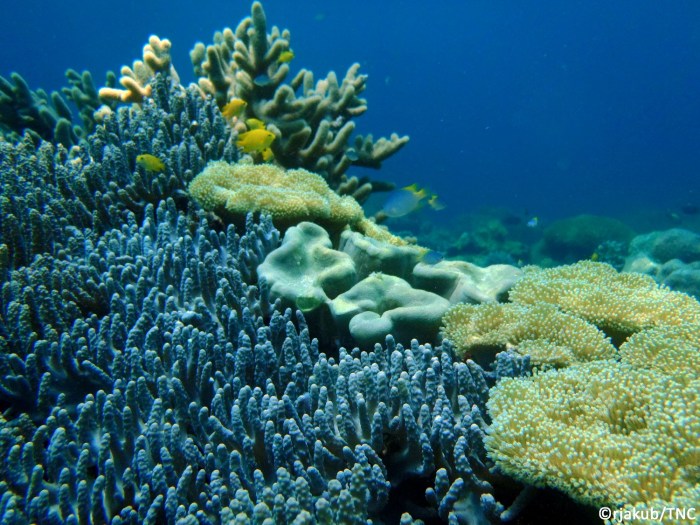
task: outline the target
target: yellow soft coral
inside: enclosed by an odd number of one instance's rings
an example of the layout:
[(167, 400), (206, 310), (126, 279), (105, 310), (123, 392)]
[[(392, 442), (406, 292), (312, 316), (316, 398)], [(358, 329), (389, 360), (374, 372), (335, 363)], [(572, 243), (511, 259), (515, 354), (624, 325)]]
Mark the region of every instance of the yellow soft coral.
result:
[(564, 311), (578, 316), (592, 323), (612, 337), (614, 341), (621, 342), (632, 334), (644, 329), (659, 325), (679, 326), (685, 323), (700, 323), (700, 305), (688, 295), (660, 286), (649, 276), (632, 273), (619, 273), (610, 265), (589, 261), (582, 261), (575, 264), (548, 269), (527, 267), (523, 278), (515, 284), (509, 295), (512, 301), (521, 304), (552, 303)]
[(243, 217), (249, 212), (263, 212), (271, 214), (276, 224), (283, 226), (293, 225), (303, 221), (316, 222), (327, 227), (339, 228), (348, 225), (354, 225), (364, 218), (363, 210), (357, 202), (350, 197), (341, 197), (332, 191), (320, 176), (302, 169), (286, 170), (274, 165), (266, 164), (255, 165), (242, 163), (230, 164), (223, 162), (212, 162), (190, 184), (189, 193), (204, 209), (215, 212), (222, 216)]
[(607, 360), (575, 364), (565, 369), (536, 373), (532, 377), (501, 380), (491, 392), (488, 407), (493, 421), (486, 439), (487, 450), (501, 470), (526, 483), (558, 488), (579, 501), (593, 505), (624, 506), (631, 508), (674, 506), (679, 502), (697, 502), (700, 476), (700, 362), (697, 343), (700, 325), (688, 329), (668, 328), (653, 329), (633, 337), (620, 348), (621, 361)]
[(445, 336), (452, 341), (461, 357), (470, 357), (479, 362), (490, 362), (497, 352), (513, 347), (522, 354), (529, 354), (534, 365), (567, 366), (575, 362), (614, 358), (618, 352), (604, 334), (594, 326), (579, 318), (562, 312), (552, 305), (542, 304), (527, 306), (512, 304), (484, 304), (478, 305), (458, 304), (450, 309), (443, 318)]

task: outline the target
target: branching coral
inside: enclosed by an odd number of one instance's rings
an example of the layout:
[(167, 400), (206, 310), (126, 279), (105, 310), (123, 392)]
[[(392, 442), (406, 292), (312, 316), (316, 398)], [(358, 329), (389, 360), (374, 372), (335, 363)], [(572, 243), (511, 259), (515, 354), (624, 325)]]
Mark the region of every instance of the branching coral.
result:
[(289, 65), (279, 60), (280, 54), (290, 49), (290, 32), (273, 27), (268, 36), (266, 18), (261, 3), (255, 2), (252, 7), (251, 16), (243, 20), (234, 31), (228, 28), (216, 34), (212, 45), (198, 44), (190, 54), (202, 91), (213, 96), (221, 108), (234, 97), (247, 101), (245, 112), (239, 119), (238, 130), (245, 130), (244, 121), (249, 118), (261, 119), (278, 137), (272, 147), (277, 162), (288, 168), (304, 168), (323, 176), (334, 190), (352, 191), (352, 195), (362, 202), (372, 188), (357, 181), (349, 184), (344, 174), (351, 165), (379, 168), (382, 161), (397, 151), (408, 141), (408, 137), (393, 136), (374, 141), (370, 135), (355, 137), (354, 148), (349, 145), (355, 125), (351, 119), (365, 112), (368, 104), (359, 95), (365, 88), (366, 76), (358, 73), (359, 64), (352, 65), (341, 82), (333, 71), (324, 79), (315, 82), (311, 71), (302, 70), (287, 84)]
[(120, 89), (112, 87), (104, 87), (99, 90), (99, 98), (106, 102), (115, 101), (129, 103), (141, 103), (147, 98), (152, 97), (153, 87), (152, 83), (157, 73), (162, 73), (170, 77), (174, 84), (178, 83), (177, 74), (172, 66), (170, 53), (171, 49), (171, 42), (153, 35), (149, 39), (149, 43), (144, 46), (143, 53), (143, 60), (134, 61), (132, 67), (122, 66), (119, 82), (125, 89)]
[(52, 92), (50, 96), (44, 90), (32, 91), (19, 73), (12, 73), (10, 77), (11, 81), (0, 76), (0, 137), (16, 143), (25, 131), (30, 133), (37, 143), (40, 139), (52, 141), (68, 147), (78, 142), (78, 134), (72, 122), (72, 117), (70, 109), (65, 101), (58, 92)]

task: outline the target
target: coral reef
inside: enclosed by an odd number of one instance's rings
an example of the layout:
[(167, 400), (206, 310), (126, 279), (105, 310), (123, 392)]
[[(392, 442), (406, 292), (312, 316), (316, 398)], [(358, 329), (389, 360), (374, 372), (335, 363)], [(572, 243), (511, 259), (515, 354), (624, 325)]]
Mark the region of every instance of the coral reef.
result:
[(342, 341), (369, 347), (391, 332), (398, 341), (406, 344), (418, 334), (426, 342), (437, 342), (441, 318), (449, 306), (470, 297), (474, 301), (492, 301), (504, 296), (521, 270), (502, 265), (482, 269), (473, 265), (442, 262), (434, 265), (435, 271), (428, 270), (432, 266), (422, 262), (427, 250), (415, 245), (399, 246), (347, 229), (334, 238), (316, 224), (301, 223), (287, 230), (281, 247), (271, 253), (257, 271), (269, 284), (273, 298), (282, 300), (283, 305), (303, 310), (310, 324), (317, 332), (338, 334)]
[(413, 281), (417, 287), (428, 290), (448, 299), (451, 304), (501, 302), (506, 300), (508, 291), (522, 274), (520, 269), (510, 265), (502, 264), (496, 264), (483, 268), (464, 261), (441, 261), (435, 264), (420, 263), (413, 267)]
[[(488, 408), (493, 420), (486, 442), (490, 455), (501, 469), (519, 479), (538, 486), (556, 487), (584, 503), (634, 509), (696, 506), (699, 497), (697, 452), (700, 445), (700, 410), (697, 403), (697, 393), (700, 389), (700, 324), (682, 329), (665, 327), (652, 329), (636, 334), (620, 347), (620, 360), (604, 360), (575, 364), (565, 369), (538, 374), (526, 379), (503, 379), (491, 392)], [(693, 519), (673, 522), (691, 524)]]
[(352, 195), (362, 202), (372, 190), (369, 180), (349, 180), (343, 175), (352, 166), (380, 167), (382, 161), (396, 152), (409, 140), (394, 134), (388, 139), (382, 137), (375, 142), (371, 135), (355, 137), (353, 145), (349, 142), (356, 126), (352, 119), (367, 111), (367, 102), (358, 96), (365, 88), (366, 76), (358, 73), (359, 64), (352, 64), (341, 82), (333, 71), (326, 78), (314, 82), (313, 72), (302, 69), (289, 82), (285, 82), (290, 71), (289, 64), (279, 60), (281, 54), (290, 50), (290, 32), (273, 27), (268, 35), (266, 18), (261, 2), (253, 2), (251, 16), (242, 20), (235, 30), (227, 28), (214, 36), (214, 44), (207, 46), (199, 43), (190, 54), (200, 89), (215, 98), (222, 109), (229, 100), (238, 98), (246, 102), (245, 112), (239, 117), (237, 128), (244, 131), (244, 121), (251, 118), (262, 120), (277, 136), (272, 146), (276, 161), (286, 168), (303, 168), (321, 175), (333, 190)]
[(161, 73), (165, 76), (175, 85), (179, 84), (177, 74), (172, 64), (170, 52), (172, 45), (169, 40), (152, 35), (143, 50), (143, 60), (137, 60), (133, 62), (132, 67), (122, 66), (119, 82), (124, 89), (106, 86), (100, 89), (98, 93), (100, 100), (105, 102), (142, 103), (153, 95), (153, 84), (157, 74)]
[(529, 355), (533, 364), (539, 367), (548, 366), (564, 367), (579, 362), (616, 358), (617, 351), (605, 334), (583, 319), (560, 311), (554, 305), (542, 303), (527, 306), (513, 303), (476, 305), (458, 304), (451, 308), (443, 318), (444, 334), (454, 343), (460, 356), (469, 356), (478, 363), (490, 363), (497, 352), (512, 348), (524, 355)]
[(32, 91), (20, 74), (15, 72), (10, 75), (10, 80), (0, 76), (0, 138), (10, 142), (17, 142), (26, 131), (36, 144), (42, 139), (56, 142), (66, 147), (78, 143), (79, 129), (72, 124), (72, 115), (68, 105), (58, 92), (52, 92), (50, 96), (44, 90)]
[(283, 305), (296, 307), (306, 314), (310, 313), (353, 286), (357, 280), (357, 272), (351, 257), (345, 253), (332, 249), (332, 244), (327, 232), (320, 226), (313, 223), (304, 222), (286, 232), (281, 246), (272, 252), (257, 269), (259, 275), (264, 277), (269, 284), (271, 296), (282, 300)]
[(383, 340), (387, 334), (393, 334), (399, 341), (410, 340), (413, 336), (429, 341), (434, 339), (442, 317), (450, 305), (449, 301), (431, 292), (413, 288), (409, 283), (398, 277), (381, 273), (373, 273), (330, 301), (330, 310), (339, 326), (346, 327), (354, 340), (364, 348)]
[[(211, 160), (235, 160), (236, 152), (227, 132), (225, 123), (213, 102), (204, 100), (194, 91), (169, 93), (167, 80), (159, 77), (154, 82), (155, 90), (153, 100), (134, 113), (124, 106), (108, 116), (84, 144), (68, 152), (65, 148), (44, 142), (37, 147), (32, 139), (26, 138), (16, 145), (0, 141), (0, 212), (3, 218), (0, 228), (0, 246), (4, 245), (0, 270), (16, 268), (29, 263), (36, 254), (56, 254), (65, 248), (74, 228), (103, 232), (123, 224), (128, 211), (136, 213), (137, 220), (141, 220), (147, 203), (155, 204), (168, 197), (174, 197), (182, 208), (189, 204), (185, 192), (188, 182)], [(162, 159), (167, 168), (161, 173), (148, 173), (136, 164), (136, 157), (143, 153), (150, 153)]]
[(529, 268), (510, 291), (511, 304), (459, 305), (451, 309), (444, 318), (446, 335), (454, 340), (460, 354), (487, 361), (502, 348), (529, 355), (535, 368), (532, 376), (500, 380), (491, 391), (487, 406), (492, 420), (486, 440), (487, 451), (500, 470), (532, 486), (557, 488), (588, 505), (634, 508), (692, 505), (698, 496), (697, 475), (697, 451), (700, 446), (700, 413), (696, 402), (700, 364), (700, 304), (689, 296), (660, 287), (649, 277), (633, 274), (620, 274), (607, 264), (586, 261), (548, 270)]
[[(159, 72), (151, 82), (152, 94), (138, 110), (122, 107), (106, 116), (78, 147), (70, 149), (26, 136), (17, 144), (0, 143), (2, 225), (0, 234), (0, 514), (3, 523), (30, 524), (135, 523), (360, 523), (383, 522), (420, 523), (419, 519), (484, 523), (509, 519), (519, 508), (517, 494), (521, 487), (496, 474), (483, 446), (488, 388), (501, 377), (527, 374), (530, 360), (511, 352), (501, 352), (490, 370), (456, 359), (448, 341), (436, 347), (413, 340), (403, 347), (390, 336), (367, 351), (323, 346), (311, 336), (304, 316), (270, 299), (271, 285), (257, 270), (280, 243), (269, 216), (245, 218), (245, 231), (196, 208), (184, 192), (189, 182), (212, 160), (235, 160), (236, 153), (222, 116), (213, 101), (202, 99), (196, 89), (182, 90)], [(135, 160), (144, 153), (156, 157), (164, 166), (154, 173)], [(410, 501), (396, 495), (409, 488), (421, 496)], [(380, 248), (389, 255), (402, 250), (389, 244)]]
[(673, 229), (653, 232), (635, 237), (630, 244), (629, 253), (624, 263), (624, 271), (644, 273), (651, 276), (658, 282), (665, 285), (674, 290), (686, 293), (700, 299), (700, 235), (685, 229), (675, 228)]
[(320, 176), (302, 169), (288, 170), (269, 164), (256, 165), (243, 163), (229, 164), (222, 162), (213, 162), (189, 184), (189, 195), (206, 210), (213, 211), (223, 218), (232, 219), (241, 218), (251, 211), (264, 212), (272, 215), (276, 224), (283, 228), (305, 221), (313, 221), (327, 227), (338, 229), (347, 225), (356, 226), (364, 217), (364, 213), (357, 201), (348, 196), (341, 197), (330, 189), (327, 183)]
[(576, 264), (549, 269), (526, 267), (524, 276), (510, 289), (509, 296), (512, 301), (524, 305), (543, 303), (554, 304), (563, 311), (581, 317), (599, 328), (619, 344), (632, 334), (651, 327), (663, 325), (679, 326), (700, 322), (700, 304), (686, 294), (672, 291), (658, 284), (648, 276), (632, 273), (619, 273), (609, 265), (590, 261), (582, 261)]
[(600, 244), (606, 241), (618, 241), (627, 245), (634, 235), (630, 227), (619, 220), (607, 217), (590, 215), (581, 215), (554, 222), (544, 230), (543, 238), (534, 249), (534, 260), (539, 263), (551, 260), (557, 263), (572, 263), (579, 260), (590, 258)]
[[(232, 522), (290, 523), (312, 519), (327, 523), (344, 523), (381, 515), (393, 485), (434, 478), (426, 494), (425, 511), (448, 521), (466, 512), (480, 520), (496, 520), (507, 511), (493, 499), (487, 460), (481, 444), (488, 376), (475, 364), (455, 361), (449, 344), (437, 349), (412, 343), (409, 349), (395, 344), (391, 337), (368, 353), (341, 349), (337, 360), (324, 354), (309, 334), (302, 316), (268, 303), (265, 284), (250, 285), (260, 260), (278, 241), (269, 219), (258, 225), (249, 220), (246, 235), (238, 236), (232, 227), (217, 235), (201, 215), (191, 235), (191, 218), (177, 211), (173, 199), (145, 209), (145, 222), (105, 233), (93, 248), (85, 238), (65, 260), (40, 256), (3, 286), (2, 327), (9, 345), (0, 355), (3, 374), (0, 397), (5, 416), (0, 443), (2, 515), (16, 523), (131, 523)], [(507, 353), (499, 357), (496, 376), (521, 373), (525, 365)], [(405, 513), (401, 522), (414, 522)]]

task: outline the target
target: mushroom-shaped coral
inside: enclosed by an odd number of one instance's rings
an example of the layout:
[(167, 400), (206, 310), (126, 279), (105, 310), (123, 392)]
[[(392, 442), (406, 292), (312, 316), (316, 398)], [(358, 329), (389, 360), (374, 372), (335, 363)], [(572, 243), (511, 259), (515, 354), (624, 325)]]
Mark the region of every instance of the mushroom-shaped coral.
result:
[(553, 305), (541, 304), (529, 306), (508, 303), (475, 305), (459, 304), (451, 308), (443, 318), (445, 336), (454, 343), (462, 357), (469, 357), (482, 364), (491, 362), (496, 354), (509, 348), (515, 348), (519, 353), (531, 355), (533, 365), (568, 366), (577, 362), (615, 358), (618, 352), (602, 332), (584, 320), (560, 311)]
[(345, 253), (334, 250), (327, 232), (318, 225), (308, 222), (303, 222), (297, 226), (289, 228), (280, 247), (270, 253), (263, 263), (257, 269), (258, 275), (267, 279), (272, 297), (281, 298), (286, 306), (294, 306), (307, 313), (327, 304), (330, 300), (351, 287), (356, 281), (356, 272), (352, 259)]
[(631, 273), (618, 273), (611, 265), (589, 261), (582, 261), (575, 264), (548, 269), (528, 267), (522, 279), (517, 282), (508, 295), (513, 302), (524, 304), (548, 303), (557, 305), (563, 311), (576, 315), (590, 322), (602, 330), (619, 344), (632, 334), (654, 326), (666, 325), (679, 326), (683, 324), (700, 322), (700, 304), (688, 295), (670, 290), (664, 286), (660, 286), (649, 276)]
[(696, 401), (700, 390), (700, 324), (689, 328), (667, 327), (651, 329), (632, 336), (620, 349), (621, 361), (606, 360), (575, 364), (565, 369), (536, 373), (532, 377), (501, 380), (491, 392), (488, 407), (493, 421), (486, 439), (488, 453), (502, 471), (528, 484), (558, 488), (577, 500), (592, 505), (623, 506), (633, 509), (696, 506), (700, 495), (698, 484), (700, 440), (700, 404)]
[(313, 221), (331, 229), (337, 229), (358, 223), (364, 218), (363, 210), (352, 197), (341, 197), (331, 190), (328, 185), (320, 176), (302, 169), (288, 170), (269, 164), (230, 164), (223, 162), (211, 162), (189, 185), (189, 194), (206, 210), (215, 212), (221, 216), (234, 219), (243, 219), (248, 212), (263, 212), (270, 214), (278, 227), (287, 227), (303, 221)]
[(347, 328), (352, 336), (359, 344), (368, 346), (382, 341), (388, 334), (392, 334), (398, 341), (409, 341), (413, 338), (419, 338), (423, 340), (432, 340), (436, 338), (441, 318), (449, 306), (449, 301), (433, 293), (413, 288), (401, 278), (376, 272), (358, 283), (351, 289), (335, 298), (330, 304), (331, 310), (336, 321), (341, 329)]

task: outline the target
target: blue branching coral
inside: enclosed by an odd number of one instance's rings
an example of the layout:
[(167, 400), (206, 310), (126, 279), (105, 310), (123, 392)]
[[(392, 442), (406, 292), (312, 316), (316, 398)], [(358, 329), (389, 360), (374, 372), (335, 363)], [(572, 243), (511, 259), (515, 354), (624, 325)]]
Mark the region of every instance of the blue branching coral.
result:
[[(505, 352), (499, 355), (495, 372), (487, 373), (474, 363), (456, 360), (450, 344), (400, 346), (390, 336), (371, 352), (319, 347), (302, 315), (270, 301), (266, 281), (257, 277), (257, 267), (280, 242), (269, 217), (247, 218), (244, 232), (222, 225), (189, 202), (182, 190), (209, 159), (236, 160), (217, 106), (192, 92), (168, 91), (157, 82), (153, 101), (138, 110), (120, 109), (72, 150), (27, 138), (15, 146), (0, 142), (2, 227), (0, 237), (0, 524), (168, 523), (177, 524), (257, 523), (262, 524), (417, 522), (425, 518), (457, 523), (497, 523), (508, 511), (494, 498), (493, 471), (483, 446), (487, 391), (497, 376), (522, 374), (529, 366), (527, 360)], [(167, 166), (162, 173), (145, 173), (134, 158), (144, 152), (158, 156)], [(395, 500), (397, 488), (417, 484), (425, 497), (412, 507)]]

